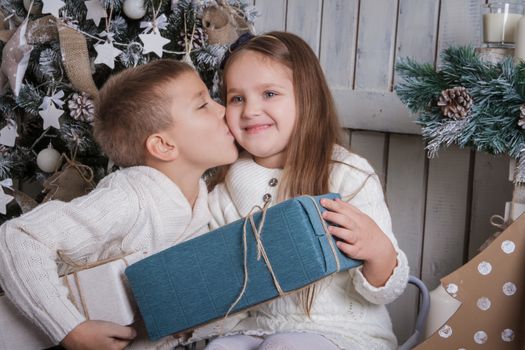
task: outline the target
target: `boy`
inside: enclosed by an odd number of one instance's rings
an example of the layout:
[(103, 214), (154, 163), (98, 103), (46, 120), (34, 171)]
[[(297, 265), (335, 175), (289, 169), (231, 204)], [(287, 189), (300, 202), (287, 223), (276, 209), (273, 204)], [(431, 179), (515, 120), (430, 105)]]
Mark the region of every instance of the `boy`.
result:
[(207, 231), (209, 218), (206, 187), (200, 177), (211, 167), (231, 163), (238, 157), (233, 139), (224, 120), (225, 108), (211, 99), (205, 86), (195, 71), (185, 64), (170, 60), (157, 60), (147, 64), (124, 71), (110, 78), (101, 90), (98, 99), (94, 135), (105, 154), (124, 169), (106, 176), (93, 191), (68, 203), (51, 201), (18, 218), (9, 221), (0, 227), (0, 283), (13, 303), (56, 342), (68, 349), (123, 349), (137, 335), (133, 329), (108, 322), (85, 319), (67, 297), (67, 290), (59, 281), (56, 260), (59, 252), (79, 264), (83, 264), (139, 251), (153, 252), (196, 236)]

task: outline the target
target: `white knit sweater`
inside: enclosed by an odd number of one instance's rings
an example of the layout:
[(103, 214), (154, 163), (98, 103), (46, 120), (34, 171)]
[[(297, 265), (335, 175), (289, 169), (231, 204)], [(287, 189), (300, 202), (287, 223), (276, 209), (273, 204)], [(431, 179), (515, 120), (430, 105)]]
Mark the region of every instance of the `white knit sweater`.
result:
[[(330, 178), (330, 191), (339, 193), (343, 197), (354, 194), (368, 178), (364, 186), (349, 202), (371, 217), (391, 240), (397, 252), (397, 266), (385, 286), (378, 288), (370, 285), (363, 275), (360, 268), (338, 273), (322, 281), (315, 300), (310, 319), (305, 314), (301, 304), (297, 302), (297, 297), (293, 295), (278, 299), (263, 305), (250, 312), (248, 317), (239, 323), (230, 334), (237, 333), (256, 335), (272, 334), (277, 332), (304, 331), (319, 333), (330, 339), (342, 349), (394, 349), (397, 345), (388, 313), (384, 305), (394, 300), (404, 292), (408, 278), (409, 271), (406, 255), (400, 250), (392, 232), (390, 216), (384, 198), (381, 185), (376, 175), (368, 177), (374, 171), (366, 160), (337, 145), (332, 158), (345, 164), (334, 162)], [(263, 205), (263, 195), (269, 194), (276, 199), (278, 187), (269, 184), (280, 181), (282, 170), (265, 168), (254, 162), (249, 155), (243, 154), (231, 168), (223, 184), (218, 185), (209, 196), (210, 210), (212, 214), (212, 226), (222, 226), (247, 215), (254, 205)]]
[(199, 194), (193, 209), (176, 184), (162, 173), (150, 167), (140, 166), (118, 171), (104, 178), (92, 192), (68, 203), (53, 201), (41, 205), (25, 215), (7, 222), (0, 227), (0, 283), (8, 296), (21, 311), (42, 329), (57, 343), (85, 319), (67, 297), (68, 290), (59, 282), (56, 259), (59, 250), (71, 259), (81, 264), (139, 251), (154, 252), (207, 232), (210, 215), (207, 204), (207, 192), (205, 184), (201, 181)]

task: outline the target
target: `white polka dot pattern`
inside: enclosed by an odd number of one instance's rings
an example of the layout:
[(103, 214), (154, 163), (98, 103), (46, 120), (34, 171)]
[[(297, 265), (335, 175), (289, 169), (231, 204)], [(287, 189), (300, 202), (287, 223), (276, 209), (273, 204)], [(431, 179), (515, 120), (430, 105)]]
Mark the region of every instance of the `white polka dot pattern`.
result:
[(444, 325), (439, 331), (439, 335), (444, 338), (449, 338), (453, 333), (452, 328), (448, 325)]
[(478, 266), (478, 270), (480, 274), (485, 275), (489, 275), (492, 270), (492, 266), (489, 262), (483, 261)]
[(507, 254), (510, 254), (514, 252), (515, 250), (515, 244), (514, 242), (509, 240), (504, 240), (501, 245), (501, 249)]
[(483, 344), (487, 342), (488, 338), (487, 333), (483, 331), (479, 331), (474, 334), (474, 341), (478, 344)]
[(478, 308), (484, 311), (487, 311), (491, 306), (491, 302), (489, 298), (485, 297), (482, 297), (478, 299), (477, 304)]
[(454, 297), (455, 297), (459, 289), (457, 285), (453, 283), (449, 283), (451, 284), (448, 284), (446, 291)]
[(510, 342), (514, 340), (514, 331), (510, 329), (506, 329), (502, 331), (501, 336), (502, 340), (506, 342)]
[(502, 290), (503, 288), (503, 293), (508, 296), (511, 296), (515, 294), (517, 290), (517, 289), (516, 285), (512, 282), (508, 282), (504, 284)]

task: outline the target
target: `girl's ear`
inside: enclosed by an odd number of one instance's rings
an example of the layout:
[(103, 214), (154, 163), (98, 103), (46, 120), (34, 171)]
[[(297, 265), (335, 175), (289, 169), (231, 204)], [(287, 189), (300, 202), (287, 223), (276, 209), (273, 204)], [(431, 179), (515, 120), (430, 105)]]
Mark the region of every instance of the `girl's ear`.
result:
[(172, 161), (178, 158), (179, 153), (178, 148), (174, 142), (169, 138), (165, 135), (161, 133), (157, 133), (149, 136), (146, 141), (146, 147), (147, 151), (150, 155), (156, 159), (163, 161)]

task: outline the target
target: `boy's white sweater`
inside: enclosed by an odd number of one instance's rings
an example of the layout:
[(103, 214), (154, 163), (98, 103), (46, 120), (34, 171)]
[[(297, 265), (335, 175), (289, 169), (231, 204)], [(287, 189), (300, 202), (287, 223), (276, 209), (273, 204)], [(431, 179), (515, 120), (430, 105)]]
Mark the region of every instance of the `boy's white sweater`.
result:
[(92, 192), (68, 203), (53, 201), (41, 205), (25, 215), (7, 222), (0, 227), (0, 283), (8, 296), (21, 311), (58, 343), (73, 329), (86, 320), (67, 297), (68, 290), (59, 282), (57, 270), (57, 255), (58, 251), (79, 264), (83, 264), (139, 251), (154, 252), (197, 236), (208, 231), (210, 216), (207, 203), (207, 192), (205, 184), (201, 181), (199, 194), (193, 209), (176, 184), (162, 173), (150, 167), (140, 166), (118, 171), (104, 178)]

